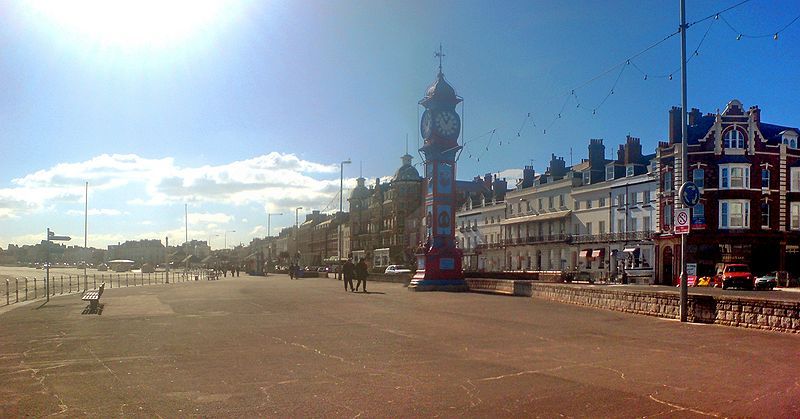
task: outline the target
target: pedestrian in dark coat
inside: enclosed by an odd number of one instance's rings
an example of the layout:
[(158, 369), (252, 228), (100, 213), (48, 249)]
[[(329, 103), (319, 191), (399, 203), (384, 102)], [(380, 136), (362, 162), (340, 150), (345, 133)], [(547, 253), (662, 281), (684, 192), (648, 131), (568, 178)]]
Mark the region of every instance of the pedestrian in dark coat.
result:
[(347, 292), (349, 286), (349, 291), (354, 291), (353, 280), (355, 273), (355, 264), (353, 264), (352, 260), (348, 259), (343, 266), (342, 270), (344, 282), (344, 287)]
[[(366, 265), (365, 259), (362, 258), (355, 267), (355, 276), (357, 280), (355, 290), (357, 291), (361, 286), (362, 290), (363, 292), (367, 292), (366, 288), (368, 272), (367, 263)], [(363, 281), (363, 288), (361, 285)]]

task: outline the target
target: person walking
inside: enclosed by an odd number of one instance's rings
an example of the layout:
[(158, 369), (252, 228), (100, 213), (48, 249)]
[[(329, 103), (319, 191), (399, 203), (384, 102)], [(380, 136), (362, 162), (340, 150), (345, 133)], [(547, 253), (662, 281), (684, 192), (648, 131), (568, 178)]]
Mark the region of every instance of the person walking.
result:
[[(368, 270), (367, 265), (364, 258), (362, 258), (355, 267), (355, 276), (357, 280), (355, 289), (357, 292), (360, 286), (362, 289), (362, 292), (367, 293), (366, 286), (367, 282)], [(361, 285), (363, 281), (363, 288)]]
[(289, 272), (290, 280), (293, 280), (295, 275), (295, 266), (294, 264), (290, 264), (289, 268)]
[(353, 280), (355, 273), (355, 264), (353, 264), (352, 259), (348, 258), (342, 268), (343, 279), (345, 291), (348, 291), (348, 286), (350, 291), (354, 291)]

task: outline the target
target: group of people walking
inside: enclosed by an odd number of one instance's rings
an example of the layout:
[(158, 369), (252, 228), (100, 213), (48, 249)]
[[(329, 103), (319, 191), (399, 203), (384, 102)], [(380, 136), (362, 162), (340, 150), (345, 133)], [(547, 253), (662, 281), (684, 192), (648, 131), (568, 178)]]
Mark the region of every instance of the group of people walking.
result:
[[(352, 258), (348, 258), (348, 259), (343, 266), (342, 271), (345, 291), (355, 292), (361, 287), (363, 292), (367, 292), (366, 288), (368, 272), (367, 264), (363, 258), (359, 260), (356, 264), (353, 263)], [(355, 287), (353, 285), (353, 279), (357, 280)]]

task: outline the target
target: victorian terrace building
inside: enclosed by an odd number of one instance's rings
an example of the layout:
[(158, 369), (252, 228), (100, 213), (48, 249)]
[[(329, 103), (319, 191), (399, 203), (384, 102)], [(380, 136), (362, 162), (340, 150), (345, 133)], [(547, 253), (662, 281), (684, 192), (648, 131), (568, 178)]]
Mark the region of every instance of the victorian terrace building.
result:
[[(689, 111), (688, 149), (688, 180), (695, 182), (702, 192), (700, 203), (692, 210), (691, 225), (692, 229), (687, 239), (687, 263), (698, 263), (698, 275), (713, 275), (716, 264), (727, 262), (748, 263), (755, 274), (775, 270), (786, 270), (797, 276), (800, 272), (800, 156), (797, 128), (761, 122), (761, 109), (754, 105), (745, 111), (741, 102), (732, 99), (722, 113), (702, 115), (698, 109)], [(681, 109), (673, 108), (669, 113), (669, 141), (660, 143), (657, 151), (658, 171), (660, 175), (658, 206), (661, 233), (655, 238), (657, 247), (657, 275), (660, 283), (672, 283), (680, 271), (680, 236), (673, 234), (673, 210), (681, 206), (677, 192), (681, 184)]]

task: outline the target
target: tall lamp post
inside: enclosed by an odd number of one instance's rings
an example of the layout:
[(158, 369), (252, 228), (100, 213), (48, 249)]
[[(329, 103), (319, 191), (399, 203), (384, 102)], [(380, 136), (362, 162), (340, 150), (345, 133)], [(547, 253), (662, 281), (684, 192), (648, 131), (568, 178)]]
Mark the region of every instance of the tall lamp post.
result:
[(225, 231), (224, 238), (224, 249), (227, 250), (227, 233), (234, 233), (237, 231), (235, 230), (231, 230), (229, 231)]
[[(343, 166), (346, 164), (352, 164), (350, 157), (348, 159), (340, 163), (340, 205), (339, 214), (343, 213)], [(337, 226), (337, 262), (341, 264), (343, 250), (342, 243), (342, 227), (340, 222)]]
[[(283, 213), (268, 213), (267, 235), (267, 239), (271, 238), (271, 216), (276, 215), (283, 215)], [(267, 245), (268, 247), (268, 254), (267, 267), (265, 270), (265, 276), (268, 272), (268, 269), (271, 264), (272, 243), (268, 240)]]
[(298, 265), (299, 264), (299, 260), (296, 256), (299, 252), (298, 238), (299, 234), (298, 219), (299, 210), (304, 208), (301, 206), (295, 209), (296, 216), (295, 227), (295, 256), (293, 256), (297, 261)]

